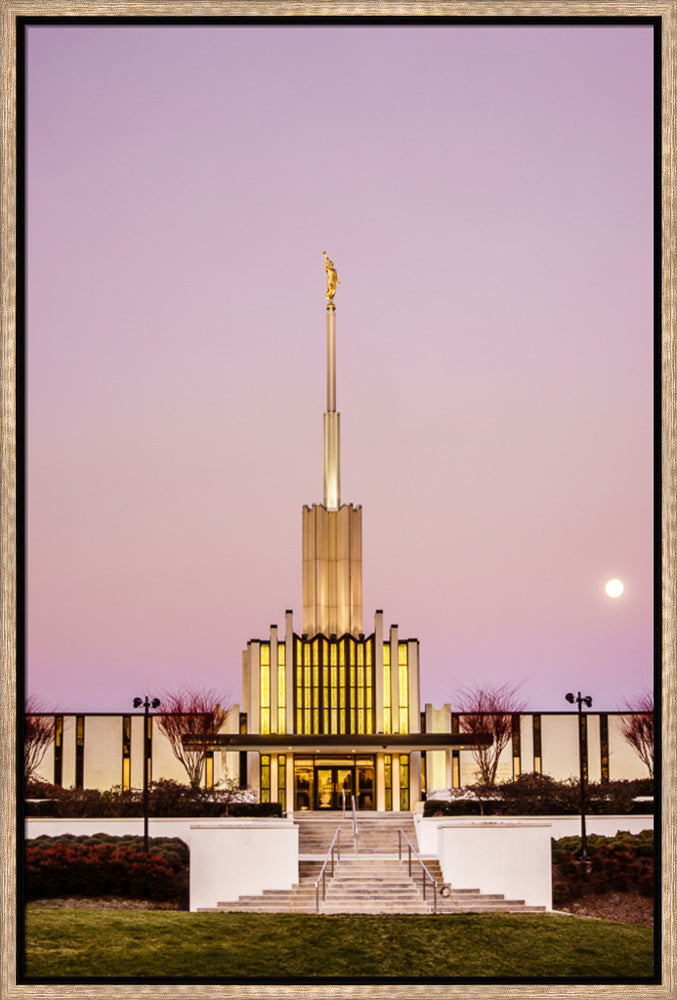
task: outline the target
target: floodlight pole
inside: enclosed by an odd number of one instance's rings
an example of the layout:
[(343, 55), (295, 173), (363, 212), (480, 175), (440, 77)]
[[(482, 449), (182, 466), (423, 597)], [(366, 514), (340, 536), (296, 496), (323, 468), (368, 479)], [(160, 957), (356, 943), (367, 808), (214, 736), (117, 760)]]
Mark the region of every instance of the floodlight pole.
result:
[(147, 855), (149, 848), (149, 754), (149, 708), (156, 708), (160, 705), (160, 701), (157, 697), (151, 700), (146, 696), (144, 700), (138, 697), (134, 698), (133, 705), (137, 708), (143, 704), (144, 710), (143, 768), (143, 807), (144, 833), (143, 850)]
[(578, 707), (578, 726), (580, 802), (581, 826), (581, 849), (579, 860), (586, 862), (590, 860), (587, 850), (585, 776), (583, 745), (583, 730), (582, 705), (591, 706), (593, 699), (589, 696), (581, 696), (580, 690), (574, 698), (573, 693), (569, 693), (564, 697), (571, 703), (576, 702)]

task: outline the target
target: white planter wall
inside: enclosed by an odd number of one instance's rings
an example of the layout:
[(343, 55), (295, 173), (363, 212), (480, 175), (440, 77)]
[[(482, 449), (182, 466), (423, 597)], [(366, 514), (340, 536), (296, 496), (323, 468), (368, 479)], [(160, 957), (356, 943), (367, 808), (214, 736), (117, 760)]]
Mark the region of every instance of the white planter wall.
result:
[(191, 826), (190, 893), (190, 911), (205, 907), (214, 907), (221, 901), (235, 901), (242, 895), (258, 894), (268, 890), (288, 890), (298, 883), (298, 827), (289, 820), (259, 820), (253, 821), (235, 820), (197, 823)]
[(479, 888), (482, 893), (501, 893), (508, 899), (524, 900), (526, 904), (552, 908), (550, 823), (536, 821), (512, 823), (506, 820), (499, 823), (487, 821), (470, 824), (460, 821), (451, 821), (438, 827), (438, 851), (444, 880), (456, 888)]
[[(580, 816), (551, 816), (507, 817), (503, 820), (496, 817), (471, 816), (467, 817), (434, 817), (424, 818), (417, 813), (414, 818), (416, 827), (419, 852), (423, 855), (437, 856), (438, 846), (438, 827), (453, 821), (457, 821), (469, 826), (482, 824), (490, 820), (494, 822), (524, 823), (543, 822), (550, 824), (551, 829), (550, 836), (556, 840), (564, 837), (580, 835), (581, 823)], [(613, 836), (620, 830), (636, 834), (647, 829), (653, 829), (653, 815), (596, 815), (586, 817), (586, 830), (588, 834), (592, 833), (605, 836)]]
[[(127, 835), (142, 836), (144, 831), (143, 819), (139, 817), (125, 818), (72, 818), (30, 817), (25, 821), (26, 839), (32, 839), (42, 835), (53, 836), (68, 834), (79, 836), (103, 833), (115, 836), (123, 836)], [(199, 817), (163, 818), (149, 818), (149, 837), (178, 837), (190, 845), (190, 825), (202, 822)]]

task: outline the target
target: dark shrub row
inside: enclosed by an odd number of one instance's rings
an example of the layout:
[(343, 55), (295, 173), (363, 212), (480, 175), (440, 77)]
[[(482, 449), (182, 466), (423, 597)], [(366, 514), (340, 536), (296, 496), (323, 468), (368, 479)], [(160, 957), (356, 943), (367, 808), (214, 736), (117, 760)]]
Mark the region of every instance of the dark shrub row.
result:
[(590, 892), (599, 893), (610, 891), (639, 891), (642, 895), (651, 896), (654, 888), (653, 830), (646, 830), (636, 836), (622, 830), (612, 838), (591, 834), (587, 838), (587, 846), (590, 862), (583, 862), (577, 859), (582, 845), (579, 837), (568, 837), (552, 842), (553, 872), (553, 903), (557, 905)]
[[(26, 847), (32, 849), (48, 849), (54, 846), (61, 846), (78, 848), (107, 845), (123, 848), (136, 852), (143, 852), (143, 837), (131, 835), (118, 837), (103, 833), (97, 833), (93, 835), (77, 835), (65, 833), (54, 837), (43, 835), (26, 841)], [(151, 837), (149, 841), (149, 853), (162, 858), (167, 862), (176, 874), (189, 866), (189, 848), (184, 841), (176, 837)]]
[(25, 890), (27, 899), (77, 895), (82, 896), (104, 896), (109, 895), (160, 901), (175, 900), (184, 901), (187, 884), (187, 865), (178, 863), (178, 852), (175, 858), (176, 869), (167, 857), (152, 849), (147, 854), (119, 842), (119, 838), (112, 838), (107, 842), (89, 843), (77, 842), (83, 838), (72, 838), (70, 843), (50, 838), (51, 843), (28, 842), (25, 854)]
[[(575, 779), (560, 782), (546, 775), (527, 773), (513, 781), (493, 786), (476, 786), (471, 789), (472, 798), (460, 798), (450, 801), (428, 800), (424, 807), (424, 816), (495, 815), (570, 815), (578, 813), (580, 808), (579, 782)], [(653, 784), (650, 779), (639, 779), (634, 781), (616, 781), (605, 783), (589, 783), (586, 787), (586, 810), (588, 814), (614, 814), (653, 813), (653, 802), (635, 802), (638, 796), (653, 796)]]
[[(122, 791), (119, 787), (108, 790), (65, 788), (35, 781), (27, 789), (26, 816), (46, 816), (62, 818), (95, 817), (141, 817), (143, 813), (143, 796), (139, 790)], [(223, 816), (282, 816), (280, 803), (258, 803), (238, 800), (237, 792), (231, 790), (195, 789), (172, 780), (164, 779), (151, 783), (149, 790), (149, 815), (153, 817), (196, 817), (211, 818)]]

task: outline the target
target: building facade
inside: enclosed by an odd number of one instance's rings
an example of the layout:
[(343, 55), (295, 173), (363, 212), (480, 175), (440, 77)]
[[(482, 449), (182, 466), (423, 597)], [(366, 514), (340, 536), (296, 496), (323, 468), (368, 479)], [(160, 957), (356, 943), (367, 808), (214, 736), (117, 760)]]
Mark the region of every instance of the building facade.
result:
[[(439, 709), (420, 704), (419, 641), (402, 633), (396, 623), (385, 626), (383, 612), (377, 610), (370, 632), (364, 632), (362, 593), (362, 508), (340, 500), (340, 415), (336, 409), (336, 271), (327, 257), (327, 408), (324, 414), (324, 502), (302, 508), (303, 612), (300, 630), (295, 627), (292, 610), (286, 612), (283, 630), (272, 624), (265, 638), (250, 639), (242, 655), (242, 704), (230, 708), (223, 730), (208, 748), (205, 777), (208, 788), (228, 779), (255, 790), (263, 801), (279, 802), (288, 811), (338, 809), (354, 800), (361, 810), (411, 810), (422, 798), (479, 781), (473, 738), (464, 733), (463, 717), (447, 705)], [(65, 786), (130, 788), (142, 785), (144, 761), (150, 778), (186, 779), (186, 774), (152, 714), (144, 735), (144, 715), (57, 715), (55, 739), (38, 770), (43, 778)], [(578, 775), (580, 749), (589, 781), (646, 777), (646, 768), (623, 738), (621, 713), (583, 713), (580, 732), (577, 712), (513, 714), (511, 737), (498, 762), (497, 781), (510, 780), (528, 771), (563, 779)]]

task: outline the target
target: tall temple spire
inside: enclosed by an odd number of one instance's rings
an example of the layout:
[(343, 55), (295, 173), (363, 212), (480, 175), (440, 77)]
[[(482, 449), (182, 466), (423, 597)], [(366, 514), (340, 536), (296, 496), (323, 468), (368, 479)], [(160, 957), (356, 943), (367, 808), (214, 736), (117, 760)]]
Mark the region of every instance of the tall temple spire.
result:
[(333, 299), (340, 282), (333, 262), (324, 250), (324, 265), (327, 275), (326, 308), (327, 350), (327, 405), (323, 420), (324, 444), (324, 506), (329, 510), (337, 510), (340, 506), (340, 415), (336, 410), (336, 312)]
[(327, 343), (327, 408), (323, 418), (324, 438), (324, 505), (315, 504), (303, 507), (303, 632), (311, 636), (321, 633), (328, 637), (349, 633), (357, 637), (362, 631), (362, 508), (340, 502), (339, 449), (339, 414), (336, 410), (335, 321), (334, 295), (340, 282), (333, 262), (324, 251), (324, 266), (327, 274), (326, 309)]

